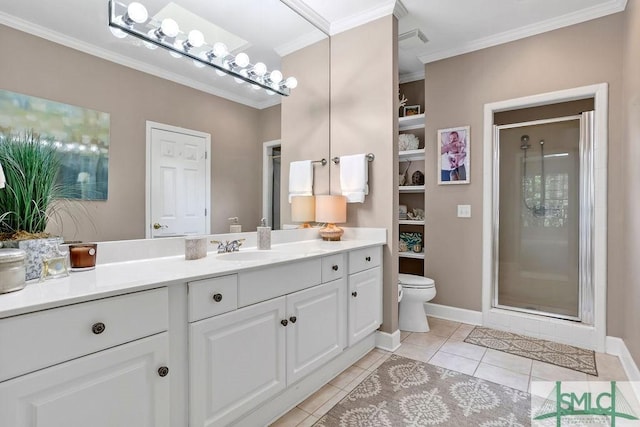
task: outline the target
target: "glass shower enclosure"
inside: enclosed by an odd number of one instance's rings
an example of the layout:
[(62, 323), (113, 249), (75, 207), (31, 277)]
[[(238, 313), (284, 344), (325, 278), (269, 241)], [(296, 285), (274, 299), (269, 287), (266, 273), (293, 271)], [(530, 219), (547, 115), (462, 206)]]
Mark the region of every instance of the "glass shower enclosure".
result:
[(494, 131), (494, 152), (495, 158), (494, 183), (494, 241), (495, 259), (493, 306), (500, 308), (578, 321), (590, 321), (593, 310), (591, 271), (592, 186), (593, 174), (591, 141), (592, 127), (590, 112), (581, 115), (497, 126)]

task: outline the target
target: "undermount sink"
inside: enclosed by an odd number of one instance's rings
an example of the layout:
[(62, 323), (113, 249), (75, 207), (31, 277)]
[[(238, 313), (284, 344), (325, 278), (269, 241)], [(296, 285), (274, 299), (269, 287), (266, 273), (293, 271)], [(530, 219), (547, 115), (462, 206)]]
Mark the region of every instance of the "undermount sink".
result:
[(217, 255), (217, 259), (221, 260), (230, 261), (253, 261), (268, 260), (281, 259), (287, 255), (283, 253), (278, 251), (269, 250), (253, 251), (244, 251), (240, 250), (242, 251), (225, 253)]

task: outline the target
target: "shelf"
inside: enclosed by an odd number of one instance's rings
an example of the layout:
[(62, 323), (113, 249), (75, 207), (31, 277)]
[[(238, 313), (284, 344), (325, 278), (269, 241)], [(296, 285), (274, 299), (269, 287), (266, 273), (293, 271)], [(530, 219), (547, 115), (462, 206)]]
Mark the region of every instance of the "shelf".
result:
[(422, 149), (399, 151), (398, 156), (400, 162), (412, 161), (417, 160), (424, 160), (425, 156), (425, 150), (423, 147)]
[(415, 186), (411, 185), (413, 186), (399, 186), (399, 192), (402, 193), (424, 193), (425, 189), (424, 185)]
[(425, 127), (425, 115), (423, 112), (422, 114), (404, 117), (399, 117), (399, 130), (402, 131), (420, 129)]
[(408, 251), (406, 252), (400, 252), (398, 253), (399, 257), (404, 258), (420, 259), (424, 259), (425, 255), (424, 252), (417, 253)]
[(425, 225), (425, 221), (423, 220), (399, 220), (399, 225)]

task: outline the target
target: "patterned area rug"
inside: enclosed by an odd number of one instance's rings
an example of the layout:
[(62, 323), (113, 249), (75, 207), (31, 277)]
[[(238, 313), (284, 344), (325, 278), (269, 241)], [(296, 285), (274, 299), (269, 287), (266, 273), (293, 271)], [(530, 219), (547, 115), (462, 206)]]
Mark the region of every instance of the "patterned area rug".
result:
[(473, 344), (548, 363), (597, 376), (597, 370), (594, 351), (549, 341), (483, 327), (475, 327), (464, 341)]
[(389, 359), (381, 365), (324, 416), (313, 425), (317, 427), (385, 427), (414, 426), (473, 426), (488, 427), (511, 426), (530, 426), (530, 397), (528, 393), (513, 389), (443, 368), (391, 354)]

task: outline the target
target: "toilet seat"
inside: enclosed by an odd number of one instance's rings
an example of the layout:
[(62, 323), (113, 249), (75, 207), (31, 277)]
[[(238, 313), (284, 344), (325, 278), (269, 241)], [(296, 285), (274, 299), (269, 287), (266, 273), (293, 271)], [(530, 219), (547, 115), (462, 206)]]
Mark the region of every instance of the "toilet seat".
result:
[(404, 288), (411, 289), (426, 289), (435, 287), (435, 282), (431, 279), (426, 277), (415, 275), (400, 273), (398, 277), (399, 284)]

